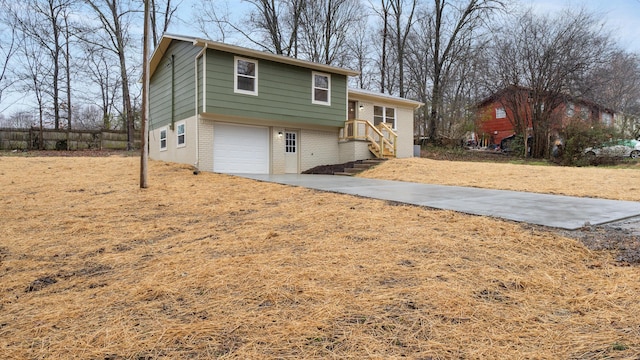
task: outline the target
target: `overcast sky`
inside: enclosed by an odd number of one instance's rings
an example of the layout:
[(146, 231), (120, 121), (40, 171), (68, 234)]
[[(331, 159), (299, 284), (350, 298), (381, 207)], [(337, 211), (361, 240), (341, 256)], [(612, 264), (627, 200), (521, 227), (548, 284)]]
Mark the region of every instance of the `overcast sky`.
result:
[(621, 47), (636, 52), (640, 53), (640, 0), (583, 0), (579, 1), (559, 0), (522, 0), (523, 5), (530, 5), (535, 9), (541, 13), (551, 13), (568, 7), (569, 6), (576, 7), (583, 6), (590, 11), (601, 15), (605, 27), (611, 31), (615, 39), (618, 40)]
[[(518, 1), (512, 0), (512, 3), (520, 3), (523, 7), (531, 6), (537, 11), (542, 14), (553, 13), (564, 9), (570, 6), (575, 7), (584, 6), (587, 10), (602, 15), (603, 24), (611, 31), (616, 39), (623, 48), (640, 53), (640, 0), (520, 0)], [(168, 31), (172, 33), (186, 35), (195, 35), (200, 36), (203, 34), (196, 34), (197, 30), (184, 24), (190, 22), (188, 19), (192, 17), (192, 4), (200, 0), (183, 0), (181, 4), (180, 17), (182, 21), (176, 22)], [(235, 0), (234, 7), (237, 7), (239, 12), (246, 11), (246, 3)]]

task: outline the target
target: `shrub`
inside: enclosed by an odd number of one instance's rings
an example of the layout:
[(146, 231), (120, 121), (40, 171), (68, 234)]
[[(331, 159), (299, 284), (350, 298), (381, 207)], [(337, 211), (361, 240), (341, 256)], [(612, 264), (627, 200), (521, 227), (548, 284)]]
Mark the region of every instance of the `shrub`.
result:
[(55, 149), (59, 151), (63, 150), (67, 150), (67, 140), (59, 140), (56, 142)]
[(572, 120), (563, 130), (559, 135), (563, 140), (557, 151), (551, 151), (557, 154), (556, 160), (559, 164), (569, 166), (608, 165), (612, 165), (620, 161), (614, 158), (598, 157), (589, 156), (584, 153), (585, 149), (601, 144), (609, 139), (614, 138), (618, 136), (613, 129), (605, 127), (599, 124), (591, 124), (578, 119), (579, 120)]

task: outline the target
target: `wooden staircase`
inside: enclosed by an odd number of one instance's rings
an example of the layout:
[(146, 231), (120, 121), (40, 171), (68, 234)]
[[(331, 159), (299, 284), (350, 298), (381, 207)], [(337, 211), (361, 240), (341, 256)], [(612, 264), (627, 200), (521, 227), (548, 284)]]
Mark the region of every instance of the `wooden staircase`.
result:
[(374, 126), (372, 123), (366, 120), (354, 120), (345, 121), (345, 127), (340, 130), (340, 140), (344, 141), (361, 140), (369, 141), (368, 150), (379, 159), (387, 159), (396, 157), (397, 147), (396, 149), (397, 139), (397, 135), (387, 123), (380, 123)]

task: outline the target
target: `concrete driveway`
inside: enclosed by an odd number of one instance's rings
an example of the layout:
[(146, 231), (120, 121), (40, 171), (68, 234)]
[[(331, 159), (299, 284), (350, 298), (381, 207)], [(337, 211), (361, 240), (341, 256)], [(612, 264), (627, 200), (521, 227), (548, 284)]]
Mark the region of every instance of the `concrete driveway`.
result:
[(640, 215), (640, 202), (621, 201), (563, 196), (511, 191), (412, 183), (406, 182), (370, 179), (343, 176), (294, 174), (280, 175), (266, 175), (238, 174), (238, 176), (263, 181), (378, 199), (398, 202), (439, 209), (452, 210), (470, 214), (494, 217), (528, 223), (571, 230), (578, 229), (586, 225), (599, 225)]

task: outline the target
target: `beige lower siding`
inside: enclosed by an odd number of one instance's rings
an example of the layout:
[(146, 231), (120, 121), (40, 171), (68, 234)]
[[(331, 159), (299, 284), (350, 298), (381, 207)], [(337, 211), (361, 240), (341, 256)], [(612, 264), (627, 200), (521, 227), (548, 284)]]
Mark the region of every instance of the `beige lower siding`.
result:
[(273, 174), (281, 174), (285, 173), (285, 154), (284, 150), (285, 146), (285, 142), (284, 135), (282, 138), (278, 135), (280, 132), (285, 133), (285, 127), (271, 127), (270, 138), (271, 156), (270, 160), (271, 172)]
[(404, 158), (413, 157), (413, 118), (414, 114), (412, 109), (402, 108), (397, 108), (397, 118), (400, 123), (396, 132), (398, 136), (397, 140), (396, 157), (399, 158)]
[(300, 144), (299, 148), (300, 154), (300, 172), (304, 171), (320, 165), (334, 164), (339, 163), (340, 159), (339, 153), (338, 130), (330, 131), (306, 130), (302, 129), (300, 133)]
[(213, 171), (213, 149), (214, 127), (212, 121), (205, 120), (199, 119), (199, 145), (198, 168), (202, 171)]
[(356, 140), (358, 141), (348, 141), (339, 143), (339, 151), (340, 155), (339, 159), (339, 163), (344, 163), (357, 160), (362, 160), (376, 157), (369, 151), (369, 141)]
[(396, 127), (395, 131), (398, 136), (397, 140), (396, 155), (397, 158), (402, 158), (413, 157), (413, 139), (414, 117), (414, 112), (412, 108), (399, 106), (392, 103), (385, 102), (383, 98), (375, 102), (375, 103), (369, 100), (360, 100), (356, 98), (359, 106), (357, 118), (363, 120), (367, 120), (373, 123), (374, 119), (374, 106), (384, 106), (394, 108), (396, 112)]
[[(285, 174), (285, 138), (279, 134), (288, 130), (298, 132), (298, 171), (302, 172), (316, 166), (341, 163), (351, 161), (365, 159), (373, 157), (369, 151), (367, 142), (357, 141), (342, 143), (338, 142), (338, 129), (323, 130), (286, 127), (278, 124), (264, 124), (269, 128), (270, 140), (270, 173), (275, 174)], [(159, 148), (160, 127), (149, 132), (150, 158), (156, 160), (181, 163), (193, 165), (202, 171), (214, 171), (213, 157), (215, 121), (194, 117), (185, 120), (186, 143), (184, 147), (177, 148), (177, 134), (167, 125), (167, 149), (161, 152)], [(199, 140), (195, 135), (199, 133)]]
[[(162, 127), (154, 129), (149, 132), (149, 159), (195, 165), (196, 161), (196, 137), (197, 133), (196, 126), (196, 117), (192, 117), (187, 119), (175, 122), (173, 129), (169, 126)], [(177, 142), (176, 125), (183, 122), (185, 123), (185, 146), (178, 147)], [(166, 149), (160, 150), (160, 132), (163, 128), (167, 130), (167, 144)]]
[[(301, 172), (319, 165), (334, 164), (340, 161), (338, 141), (338, 129), (325, 131), (321, 130), (294, 128), (271, 124), (263, 124), (269, 128), (270, 138), (270, 172), (273, 174), (281, 174), (285, 173), (285, 139), (278, 133), (283, 133), (288, 130), (298, 132), (298, 150), (299, 172)], [(201, 119), (199, 123), (199, 149), (198, 166), (201, 171), (213, 171), (213, 147), (214, 127), (215, 121), (207, 119)], [(250, 124), (256, 126), (258, 124)]]

